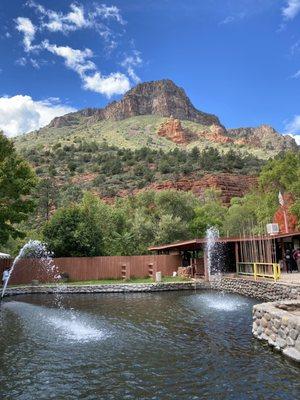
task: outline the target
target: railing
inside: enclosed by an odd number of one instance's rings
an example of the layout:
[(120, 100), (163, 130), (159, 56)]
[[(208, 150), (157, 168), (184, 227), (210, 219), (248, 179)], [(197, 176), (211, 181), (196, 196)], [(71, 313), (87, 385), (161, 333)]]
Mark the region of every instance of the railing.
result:
[(238, 275), (242, 275), (253, 276), (256, 281), (257, 277), (268, 278), (274, 279), (274, 281), (276, 281), (280, 279), (281, 274), (280, 265), (276, 263), (270, 263), (250, 262), (241, 262), (237, 263), (237, 273)]

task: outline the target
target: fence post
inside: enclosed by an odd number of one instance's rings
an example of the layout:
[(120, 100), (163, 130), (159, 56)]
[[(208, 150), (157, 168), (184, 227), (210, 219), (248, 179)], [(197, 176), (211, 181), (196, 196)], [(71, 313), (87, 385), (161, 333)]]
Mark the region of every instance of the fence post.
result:
[(255, 262), (253, 265), (254, 272), (253, 270), (254, 274), (254, 280), (257, 280), (257, 265)]
[(131, 279), (130, 278), (130, 263), (123, 263), (121, 267), (121, 271), (122, 279), (127, 280)]

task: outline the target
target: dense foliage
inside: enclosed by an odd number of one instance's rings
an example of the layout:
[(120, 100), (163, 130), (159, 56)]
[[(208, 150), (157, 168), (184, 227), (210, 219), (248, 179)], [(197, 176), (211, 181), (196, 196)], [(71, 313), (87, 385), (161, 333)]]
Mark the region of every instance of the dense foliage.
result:
[(89, 207), (89, 205), (84, 202), (79, 205), (72, 205), (68, 207), (59, 209), (45, 225), (43, 232), (44, 238), (48, 245), (50, 250), (53, 251), (56, 257), (69, 256), (97, 256), (102, 255), (102, 234), (100, 225), (98, 222), (98, 217), (94, 209)]
[[(95, 191), (87, 190), (75, 185), (56, 185), (56, 172), (41, 179), (36, 188), (37, 214), (33, 214), (27, 228), (28, 237), (38, 238), (46, 241), (57, 256), (131, 255), (147, 253), (148, 246), (204, 236), (208, 227), (214, 226), (218, 227), (222, 235), (237, 235), (251, 232), (256, 233), (265, 232), (265, 224), (272, 221), (274, 213), (278, 207), (278, 191), (290, 193), (294, 200), (291, 210), (300, 218), (300, 168), (299, 153), (290, 152), (279, 156), (264, 165), (259, 175), (258, 186), (242, 198), (233, 198), (229, 207), (225, 207), (221, 201), (221, 192), (209, 188), (200, 196), (196, 196), (190, 192), (171, 190), (158, 191), (148, 190), (122, 198), (118, 198), (112, 203), (103, 202)], [(135, 151), (127, 150), (118, 150), (107, 147), (104, 152), (91, 150), (91, 160), (98, 155), (102, 161), (98, 163), (101, 172), (96, 179), (102, 176), (108, 191), (113, 173), (142, 177), (146, 174), (155, 174), (156, 168), (170, 168), (181, 160), (200, 173), (202, 168), (208, 169), (218, 158), (222, 169), (223, 157), (210, 148), (200, 153), (198, 149), (187, 152), (177, 150), (165, 154), (145, 149)], [(13, 252), (15, 242), (8, 245)], [(61, 168), (58, 161), (54, 169)]]
[[(178, 179), (182, 177), (189, 177), (193, 179), (199, 179), (207, 172), (232, 172), (240, 174), (256, 174), (264, 162), (250, 154), (241, 154), (232, 150), (223, 153), (212, 147), (208, 147), (201, 151), (196, 147), (190, 150), (176, 148), (169, 151), (155, 150), (144, 147), (138, 150), (122, 149), (107, 145), (105, 141), (101, 144), (94, 142), (88, 142), (79, 139), (72, 143), (63, 145), (59, 142), (51, 147), (37, 147), (22, 151), (22, 155), (34, 166), (39, 177), (53, 181), (55, 187), (60, 187), (55, 196), (55, 202), (59, 205), (67, 204), (66, 200), (78, 200), (78, 189), (91, 190), (96, 192), (102, 197), (112, 197), (125, 190), (130, 193), (134, 190), (144, 188), (154, 182)], [(72, 199), (70, 196), (72, 189), (76, 198)], [(65, 200), (65, 192), (69, 193)]]
[(293, 202), (289, 210), (297, 217), (300, 223), (300, 153), (289, 152), (268, 161), (266, 165), (263, 167), (259, 176), (259, 184), (257, 188), (240, 199), (232, 199), (230, 208), (229, 208), (224, 221), (223, 230), (232, 235), (248, 232), (260, 233), (265, 231), (265, 227), (266, 223), (271, 222), (274, 214), (279, 205), (278, 202), (278, 194), (280, 190), (283, 193), (288, 193), (292, 196)]
[(26, 219), (29, 213), (33, 212), (34, 206), (34, 202), (31, 196), (32, 189), (36, 183), (36, 178), (34, 172), (26, 161), (16, 153), (12, 142), (4, 136), (0, 130), (0, 243), (5, 244), (10, 237), (16, 238), (22, 236), (22, 232), (15, 225)]

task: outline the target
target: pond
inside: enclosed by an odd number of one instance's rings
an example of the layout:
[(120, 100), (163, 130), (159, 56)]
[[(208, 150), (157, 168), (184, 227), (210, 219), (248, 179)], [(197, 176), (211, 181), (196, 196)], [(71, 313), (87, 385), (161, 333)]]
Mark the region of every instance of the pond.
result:
[(298, 367), (270, 348), (253, 338), (251, 333), (253, 300), (236, 295), (207, 291), (182, 291), (184, 292), (66, 295), (59, 298), (60, 308), (52, 295), (19, 296), (5, 301), (0, 311), (0, 398), (17, 400), (46, 399), (140, 399), (208, 399), (213, 400), (226, 399), (296, 399), (300, 397), (300, 372)]

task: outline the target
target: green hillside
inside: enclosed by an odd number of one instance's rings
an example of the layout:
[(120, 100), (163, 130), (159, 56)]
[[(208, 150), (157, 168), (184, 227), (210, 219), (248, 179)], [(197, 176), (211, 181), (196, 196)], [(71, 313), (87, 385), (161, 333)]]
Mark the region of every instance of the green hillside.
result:
[[(62, 145), (75, 143), (83, 140), (88, 141), (94, 141), (100, 144), (105, 142), (109, 145), (132, 150), (140, 149), (144, 147), (155, 150), (169, 151), (176, 148), (189, 150), (196, 146), (201, 150), (209, 146), (217, 149), (222, 152), (226, 152), (230, 149), (243, 153), (249, 153), (261, 159), (266, 159), (272, 157), (277, 153), (273, 150), (268, 150), (259, 148), (255, 148), (244, 145), (226, 144), (215, 143), (206, 139), (197, 137), (187, 145), (179, 145), (166, 138), (156, 135), (160, 125), (168, 119), (154, 115), (148, 115), (132, 117), (119, 121), (109, 121), (93, 122), (93, 117), (86, 117), (77, 115), (75, 120), (71, 126), (65, 126), (60, 128), (46, 127), (34, 132), (18, 137), (15, 141), (17, 149), (44, 148), (50, 147), (58, 143)], [(185, 120), (181, 122), (183, 128), (195, 133), (209, 132), (212, 127), (204, 126), (198, 123)]]

